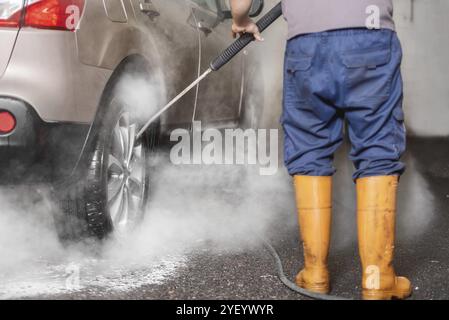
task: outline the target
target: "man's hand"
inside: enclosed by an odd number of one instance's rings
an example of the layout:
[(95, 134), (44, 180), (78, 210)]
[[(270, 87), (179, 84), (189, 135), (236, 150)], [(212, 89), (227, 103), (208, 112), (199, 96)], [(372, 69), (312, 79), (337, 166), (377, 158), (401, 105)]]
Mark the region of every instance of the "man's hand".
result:
[(232, 32), (234, 39), (238, 35), (242, 35), (246, 33), (254, 34), (255, 39), (259, 41), (264, 41), (257, 26), (249, 16), (249, 14), (252, 4), (252, 0), (231, 0), (231, 8), (233, 19)]
[(257, 26), (253, 21), (253, 20), (248, 17), (248, 18), (242, 21), (236, 21), (234, 20), (232, 27), (232, 32), (234, 39), (238, 35), (242, 35), (248, 33), (253, 34), (256, 40), (260, 41), (264, 41), (264, 40)]

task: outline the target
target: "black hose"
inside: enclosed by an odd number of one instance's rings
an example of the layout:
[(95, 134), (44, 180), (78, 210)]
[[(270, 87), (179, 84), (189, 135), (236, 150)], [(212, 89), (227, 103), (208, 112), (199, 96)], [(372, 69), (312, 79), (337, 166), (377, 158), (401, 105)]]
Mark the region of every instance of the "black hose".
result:
[(287, 278), (284, 272), (282, 262), (275, 248), (266, 240), (262, 239), (264, 245), (267, 250), (271, 255), (274, 258), (276, 266), (277, 274), (281, 282), (287, 287), (291, 290), (303, 296), (317, 300), (352, 300), (352, 299), (331, 295), (315, 293), (304, 289), (298, 286)]

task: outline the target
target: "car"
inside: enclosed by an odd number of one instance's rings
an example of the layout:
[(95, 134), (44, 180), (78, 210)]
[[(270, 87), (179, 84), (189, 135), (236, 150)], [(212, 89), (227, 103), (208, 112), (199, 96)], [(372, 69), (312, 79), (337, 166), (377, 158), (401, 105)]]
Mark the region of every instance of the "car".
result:
[[(139, 224), (143, 217), (149, 193), (151, 175), (148, 160), (161, 137), (174, 128), (189, 128), (193, 120), (202, 122), (203, 127), (225, 128), (239, 125), (244, 117), (247, 99), (245, 75), (250, 72), (243, 53), (218, 73), (214, 74), (184, 97), (156, 123), (152, 124), (142, 137), (136, 140), (136, 134), (150, 116), (194, 80), (207, 68), (210, 60), (233, 41), (230, 35), (230, 9), (228, 1), (215, 0), (0, 0), (0, 166), (2, 183), (50, 183), (55, 200), (59, 204), (55, 219), (60, 239), (73, 241), (89, 238), (104, 239), (112, 234), (128, 230)], [(264, 2), (254, 0), (251, 15), (256, 16), (261, 12)]]

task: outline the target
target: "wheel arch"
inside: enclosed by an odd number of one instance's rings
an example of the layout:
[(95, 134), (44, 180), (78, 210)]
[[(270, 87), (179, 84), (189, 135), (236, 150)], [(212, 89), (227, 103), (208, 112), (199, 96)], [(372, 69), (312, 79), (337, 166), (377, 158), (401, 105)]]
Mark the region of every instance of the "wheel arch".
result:
[[(114, 70), (106, 84), (97, 107), (94, 119), (91, 124), (78, 160), (69, 178), (69, 179), (64, 178), (62, 183), (65, 184), (78, 181), (87, 170), (86, 166), (87, 160), (93, 153), (95, 140), (98, 135), (103, 123), (102, 121), (113, 98), (113, 94), (124, 75), (131, 71), (152, 72), (159, 73), (158, 77), (163, 76), (157, 70), (157, 66), (146, 57), (140, 54), (130, 54), (120, 62)], [(62, 182), (56, 182), (55, 184), (57, 185)], [(164, 81), (163, 78), (159, 81)]]

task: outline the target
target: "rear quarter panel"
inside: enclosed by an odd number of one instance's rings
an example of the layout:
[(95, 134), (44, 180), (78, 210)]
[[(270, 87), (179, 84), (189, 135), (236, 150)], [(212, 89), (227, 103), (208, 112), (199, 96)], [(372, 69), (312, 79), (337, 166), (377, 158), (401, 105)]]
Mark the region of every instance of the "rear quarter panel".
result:
[(111, 73), (109, 70), (88, 66), (81, 63), (78, 58), (75, 34), (71, 32), (47, 30), (28, 28), (21, 28), (9, 64), (0, 81), (0, 95), (13, 97), (21, 99), (31, 105), (43, 120), (49, 122), (77, 122), (86, 123), (91, 121), (104, 86)]
[[(116, 12), (113, 16), (106, 14), (103, 1), (89, 1), (79, 30), (77, 32), (77, 38), (79, 58), (82, 63), (110, 70), (114, 70), (125, 58), (134, 55), (139, 55), (145, 58), (151, 66), (152, 74), (156, 82), (161, 84), (158, 89), (156, 103), (159, 106), (163, 104), (178, 91), (182, 90), (184, 86), (194, 80), (198, 59), (198, 40), (196, 30), (188, 28), (186, 22), (190, 14), (184, 0), (152, 1), (161, 15), (152, 20), (140, 12), (139, 5), (139, 0), (124, 0), (121, 7), (121, 1), (110, 1), (106, 3), (109, 7), (109, 12)], [(172, 114), (168, 113), (162, 122), (182, 122), (191, 120), (194, 97), (190, 94), (179, 102), (186, 108), (180, 108)], [(119, 19), (120, 7), (125, 9), (127, 18), (126, 22), (115, 22)]]
[(0, 28), (0, 78), (2, 77), (8, 65), (10, 58), (18, 32), (18, 30), (15, 30), (7, 28)]

